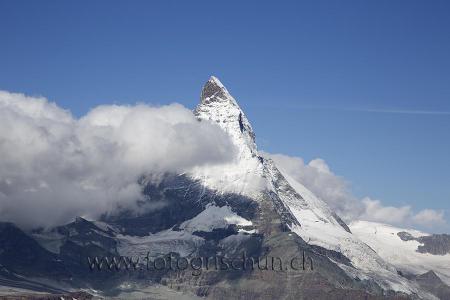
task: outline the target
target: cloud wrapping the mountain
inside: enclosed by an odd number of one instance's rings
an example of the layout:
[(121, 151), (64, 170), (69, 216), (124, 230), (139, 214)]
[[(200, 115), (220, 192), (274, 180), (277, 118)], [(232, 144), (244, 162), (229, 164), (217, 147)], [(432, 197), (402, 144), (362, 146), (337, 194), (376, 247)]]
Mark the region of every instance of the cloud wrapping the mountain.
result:
[(96, 107), (86, 115), (79, 119), (74, 118), (70, 113), (45, 99), (0, 91), (0, 220), (5, 221), (13, 221), (25, 227), (50, 226), (70, 221), (74, 216), (96, 217), (104, 212), (111, 212), (121, 207), (133, 207), (141, 195), (141, 187), (136, 183), (140, 176), (147, 173), (182, 172), (197, 166), (227, 162), (233, 160), (236, 151), (229, 137), (217, 126), (208, 122), (198, 122), (190, 110), (178, 104), (157, 107), (141, 104), (130, 106), (107, 105)]
[(325, 202), (342, 217), (345, 221), (349, 222), (357, 219), (407, 226), (413, 226), (417, 225), (431, 228), (435, 228), (446, 224), (443, 212), (430, 209), (425, 209), (415, 213), (413, 209), (409, 206), (393, 207), (395, 206), (385, 206), (380, 200), (376, 200), (366, 197), (360, 200), (352, 194), (349, 187), (349, 183), (343, 178), (334, 174), (324, 160), (320, 159), (315, 159), (306, 164), (302, 158), (289, 156), (281, 154), (274, 154), (264, 153), (264, 155), (273, 159), (278, 167), (284, 171), (291, 177), (302, 184)]
[[(190, 110), (178, 104), (157, 107), (141, 104), (130, 106), (107, 105), (96, 107), (83, 117), (76, 119), (70, 113), (45, 99), (0, 91), (0, 220), (14, 222), (24, 227), (51, 226), (68, 222), (76, 216), (95, 218), (106, 212), (114, 212), (122, 208), (133, 209), (141, 196), (141, 188), (137, 182), (139, 177), (145, 174), (157, 175), (167, 172), (184, 172), (204, 166), (222, 171), (223, 163), (235, 162), (236, 150), (229, 136), (216, 125), (205, 121), (199, 123)], [(335, 175), (323, 159), (315, 159), (306, 164), (301, 158), (278, 154), (262, 153), (273, 159), (279, 167), (326, 202), (346, 221), (361, 219), (403, 225), (437, 226), (446, 224), (443, 211), (425, 209), (415, 214), (410, 206), (395, 207), (383, 205), (381, 201), (368, 198), (358, 199), (351, 193), (348, 181)]]

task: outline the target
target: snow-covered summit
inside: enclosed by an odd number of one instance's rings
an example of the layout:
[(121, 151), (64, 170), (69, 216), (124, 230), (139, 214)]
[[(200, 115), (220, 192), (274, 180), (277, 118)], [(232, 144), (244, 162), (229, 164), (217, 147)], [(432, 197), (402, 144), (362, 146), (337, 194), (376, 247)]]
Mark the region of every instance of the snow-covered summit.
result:
[(201, 93), (201, 101), (203, 102), (222, 101), (230, 101), (234, 102), (235, 106), (237, 103), (217, 77), (213, 76), (211, 76), (204, 86)]
[(190, 174), (192, 178), (201, 181), (203, 185), (219, 192), (229, 192), (253, 197), (257, 195), (264, 189), (263, 166), (259, 159), (255, 139), (255, 135), (249, 121), (235, 100), (221, 82), (216, 77), (211, 76), (202, 89), (200, 102), (194, 111), (195, 116), (201, 121), (209, 121), (215, 123), (227, 133), (230, 137), (237, 150), (235, 160), (225, 164), (209, 166), (203, 166), (195, 168)]
[(256, 156), (257, 154), (257, 150), (255, 140), (255, 135), (251, 126), (247, 118), (235, 100), (221, 82), (216, 77), (211, 76), (204, 86), (201, 93), (201, 101), (193, 113), (200, 119), (205, 119), (215, 122), (228, 133), (229, 133), (239, 150), (241, 157)]

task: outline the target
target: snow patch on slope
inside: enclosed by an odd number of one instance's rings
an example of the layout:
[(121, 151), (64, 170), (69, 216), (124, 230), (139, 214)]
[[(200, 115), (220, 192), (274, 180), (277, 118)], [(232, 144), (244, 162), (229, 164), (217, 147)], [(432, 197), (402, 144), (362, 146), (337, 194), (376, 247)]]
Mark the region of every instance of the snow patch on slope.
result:
[(218, 207), (210, 204), (202, 212), (192, 219), (186, 221), (181, 224), (180, 228), (190, 233), (197, 231), (201, 231), (210, 232), (214, 229), (221, 228), (225, 228), (229, 225), (234, 224), (240, 226), (251, 226), (252, 222), (241, 217), (234, 213), (229, 206)]

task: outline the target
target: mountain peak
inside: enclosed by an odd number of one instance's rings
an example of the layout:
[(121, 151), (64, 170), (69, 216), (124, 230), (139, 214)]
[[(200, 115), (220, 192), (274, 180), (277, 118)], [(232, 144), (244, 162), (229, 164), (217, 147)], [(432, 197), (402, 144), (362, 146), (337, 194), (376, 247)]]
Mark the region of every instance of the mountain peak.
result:
[(212, 77), (211, 75), (208, 81), (209, 82), (213, 83), (223, 88), (225, 88), (221, 82), (218, 78), (212, 75)]
[(257, 155), (255, 140), (255, 136), (252, 128), (244, 113), (235, 100), (218, 78), (212, 75), (202, 88), (200, 103), (194, 111), (194, 113), (198, 118), (212, 121), (216, 123), (229, 134), (230, 134), (234, 141), (243, 152), (249, 153), (253, 156)]
[(233, 105), (237, 105), (237, 104), (234, 99), (230, 94), (223, 84), (220, 81), (217, 77), (213, 76), (211, 76), (208, 81), (207, 81), (203, 87), (201, 94), (201, 102), (203, 103), (204, 102), (208, 103), (212, 101), (219, 101), (221, 102), (226, 101), (230, 101)]

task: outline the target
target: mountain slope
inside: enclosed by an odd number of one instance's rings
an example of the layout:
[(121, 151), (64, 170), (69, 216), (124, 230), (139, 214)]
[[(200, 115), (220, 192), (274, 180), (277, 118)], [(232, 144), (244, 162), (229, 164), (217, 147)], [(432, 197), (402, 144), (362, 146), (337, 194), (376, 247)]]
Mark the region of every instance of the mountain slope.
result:
[(433, 271), (448, 285), (450, 285), (450, 250), (445, 254), (441, 254), (423, 253), (423, 249), (426, 244), (429, 248), (433, 248), (430, 239), (432, 235), (415, 230), (398, 228), (390, 225), (365, 221), (358, 221), (350, 224), (351, 231), (371, 247), (383, 258), (394, 265), (401, 271), (406, 274), (420, 275), (429, 271)]

